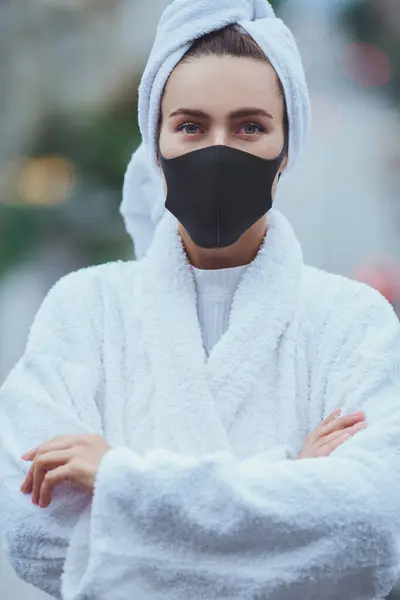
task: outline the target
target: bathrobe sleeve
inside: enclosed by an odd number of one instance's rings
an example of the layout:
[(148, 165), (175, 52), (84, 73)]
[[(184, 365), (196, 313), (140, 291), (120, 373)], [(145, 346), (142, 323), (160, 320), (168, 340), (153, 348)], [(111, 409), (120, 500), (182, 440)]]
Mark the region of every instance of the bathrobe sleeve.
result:
[[(400, 346), (399, 325), (391, 308), (379, 295), (367, 293), (346, 312), (346, 322), (338, 314), (330, 316), (321, 335), (316, 367), (321, 381), (319, 392), (325, 403), (327, 413), (336, 406), (342, 406), (344, 412), (360, 409), (366, 410), (368, 428), (344, 444), (329, 457), (296, 461), (264, 461), (258, 457), (241, 462), (228, 455), (213, 455), (198, 460), (155, 450), (142, 459), (126, 448), (115, 448), (104, 456), (97, 475), (91, 515), (82, 526), (70, 548), (66, 566), (65, 595), (66, 600), (124, 598), (123, 592), (135, 591), (141, 600), (177, 600), (265, 598), (272, 600), (306, 599), (311, 600), (370, 600), (384, 597), (394, 585), (398, 572), (397, 538), (400, 518), (400, 385), (399, 368)], [(79, 574), (74, 561), (77, 550), (90, 536), (90, 570)]]
[[(20, 486), (32, 463), (21, 460), (22, 454), (58, 435), (98, 433), (104, 437), (101, 418), (104, 378), (102, 369), (103, 311), (101, 286), (90, 268), (69, 275), (58, 282), (48, 294), (36, 316), (30, 331), (25, 353), (0, 389), (0, 528), (4, 545), (14, 569), (20, 578), (56, 598), (79, 598), (78, 592), (71, 586), (76, 578), (86, 588), (86, 581), (102, 580), (95, 570), (92, 578), (90, 560), (103, 545), (85, 529), (91, 520), (91, 498), (67, 484), (56, 486), (51, 504), (44, 510), (31, 503), (31, 496), (20, 492)], [(265, 455), (265, 460), (280, 460), (286, 454), (283, 447)], [(62, 580), (67, 554), (69, 567), (65, 576), (66, 596), (62, 591)], [(128, 504), (131, 491), (128, 484), (125, 498)], [(134, 517), (129, 511), (125, 515), (129, 524)], [(116, 594), (124, 583), (123, 577), (120, 585), (115, 587)], [(129, 525), (125, 523), (126, 531), (129, 537)], [(93, 551), (93, 538), (97, 547)], [(115, 533), (123, 536), (123, 530)], [(111, 498), (110, 510), (114, 506)]]
[(20, 578), (55, 597), (60, 598), (61, 574), (71, 533), (80, 515), (89, 504), (88, 496), (65, 484), (56, 488), (52, 503), (46, 511), (31, 503), (31, 495), (25, 495), (19, 490), (31, 463), (20, 459), (26, 451), (58, 435), (71, 434), (101, 433), (100, 417), (94, 400), (101, 387), (100, 353), (101, 325), (101, 301), (98, 291), (90, 289), (90, 276), (85, 272), (78, 272), (63, 278), (49, 293), (35, 318), (24, 355), (6, 380), (0, 391), (0, 526), (5, 547), (15, 570)]

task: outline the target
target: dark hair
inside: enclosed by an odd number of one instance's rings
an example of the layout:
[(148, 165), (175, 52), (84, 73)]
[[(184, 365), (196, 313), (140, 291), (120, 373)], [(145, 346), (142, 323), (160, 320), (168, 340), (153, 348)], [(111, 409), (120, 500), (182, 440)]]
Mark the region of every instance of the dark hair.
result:
[(196, 40), (184, 56), (181, 63), (191, 58), (198, 58), (204, 56), (213, 55), (222, 56), (226, 55), (240, 57), (246, 57), (261, 60), (268, 60), (265, 54), (253, 38), (248, 35), (247, 32), (237, 25), (230, 25), (220, 30), (209, 33)]
[[(267, 56), (251, 36), (239, 25), (234, 24), (205, 35), (194, 42), (178, 64), (184, 63), (192, 59), (199, 58), (206, 56), (229, 56), (251, 58), (255, 60), (261, 60), (266, 62), (272, 66)], [(280, 94), (284, 103), (284, 128), (286, 149), (288, 147), (289, 127), (289, 123), (287, 107), (284, 89), (278, 74), (276, 76)], [(161, 112), (160, 114), (159, 131), (161, 124)]]

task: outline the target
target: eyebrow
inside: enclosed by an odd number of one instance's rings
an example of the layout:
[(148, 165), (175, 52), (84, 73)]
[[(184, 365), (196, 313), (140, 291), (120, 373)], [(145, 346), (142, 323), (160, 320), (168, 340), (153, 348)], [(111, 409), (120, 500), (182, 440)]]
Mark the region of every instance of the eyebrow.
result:
[[(254, 116), (264, 116), (273, 120), (273, 116), (269, 112), (265, 110), (260, 108), (248, 107), (229, 113), (229, 117), (232, 119)], [(180, 108), (170, 114), (169, 118), (183, 115), (188, 116), (195, 118), (208, 119), (211, 117), (205, 113), (203, 111), (183, 108)]]

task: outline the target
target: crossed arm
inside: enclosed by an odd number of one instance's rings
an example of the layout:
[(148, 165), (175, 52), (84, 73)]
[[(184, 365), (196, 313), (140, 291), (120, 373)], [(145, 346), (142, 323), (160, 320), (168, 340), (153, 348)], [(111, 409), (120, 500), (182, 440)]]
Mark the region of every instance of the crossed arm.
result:
[[(257, 457), (241, 462), (229, 455), (216, 455), (197, 460), (159, 451), (142, 458), (127, 448), (111, 448), (103, 455), (95, 475), (93, 496), (68, 484), (58, 486), (47, 508), (37, 508), (19, 488), (29, 468), (21, 459), (28, 441), (32, 448), (55, 435), (102, 435), (97, 413), (74, 406), (74, 397), (94, 398), (97, 384), (95, 366), (78, 354), (80, 335), (73, 323), (62, 323), (62, 331), (69, 331), (69, 344), (64, 346), (58, 313), (43, 348), (42, 327), (34, 326), (25, 356), (0, 391), (0, 464), (1, 468), (0, 511), (6, 542), (14, 568), (21, 577), (57, 597), (69, 600), (88, 598), (115, 600), (135, 591), (141, 599), (262, 598), (277, 600), (299, 597), (350, 600), (380, 598), (389, 592), (397, 576), (396, 534), (399, 527), (398, 501), (400, 489), (400, 427), (398, 357), (398, 331), (391, 315), (385, 313), (379, 321), (379, 335), (372, 328), (341, 365), (339, 360), (326, 390), (328, 397), (352, 397), (351, 404), (365, 410), (368, 427), (339, 447), (332, 456), (298, 461), (267, 461)], [(51, 310), (57, 310), (55, 303), (47, 304), (38, 321)], [(28, 419), (34, 409), (34, 427)], [(93, 420), (81, 417), (93, 413)], [(343, 402), (344, 413), (351, 409)], [(77, 344), (70, 344), (75, 334)]]

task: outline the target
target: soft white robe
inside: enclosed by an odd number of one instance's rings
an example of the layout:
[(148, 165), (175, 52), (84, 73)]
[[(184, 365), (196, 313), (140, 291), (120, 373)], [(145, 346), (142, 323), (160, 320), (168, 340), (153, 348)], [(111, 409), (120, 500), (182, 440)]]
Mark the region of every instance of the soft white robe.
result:
[[(265, 244), (242, 278), (233, 303), (229, 330), (206, 358), (198, 320), (193, 276), (171, 215), (165, 214), (148, 255), (137, 263), (115, 263), (76, 272), (62, 279), (49, 293), (34, 321), (25, 354), (0, 390), (0, 518), (12, 564), (21, 578), (64, 600), (323, 600), (372, 600), (388, 594), (399, 572), (396, 539), (400, 523), (400, 328), (392, 308), (377, 292), (363, 285), (305, 266), (298, 241), (283, 215), (272, 210)], [(93, 499), (65, 484), (58, 487), (50, 507), (42, 510), (18, 489), (30, 465), (20, 459), (23, 452), (59, 434), (98, 432), (114, 447), (100, 462)], [(289, 461), (303, 446), (306, 436), (337, 406), (347, 413), (364, 409), (369, 426), (325, 458)]]

